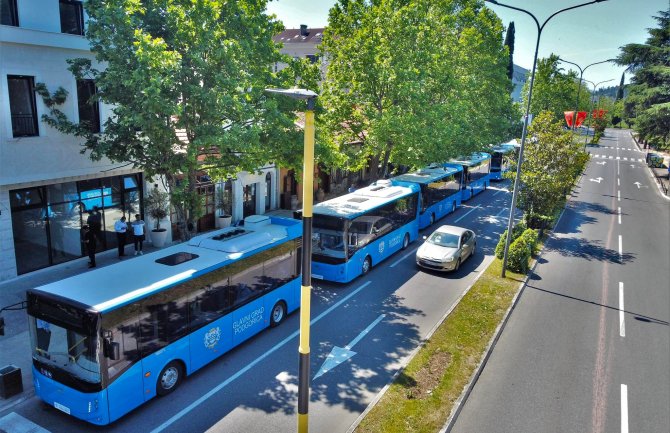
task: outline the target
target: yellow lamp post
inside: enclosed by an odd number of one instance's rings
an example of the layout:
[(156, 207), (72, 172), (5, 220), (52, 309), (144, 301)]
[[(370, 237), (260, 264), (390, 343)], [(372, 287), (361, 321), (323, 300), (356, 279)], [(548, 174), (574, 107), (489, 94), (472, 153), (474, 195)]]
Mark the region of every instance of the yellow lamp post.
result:
[(310, 321), (311, 291), (312, 219), (313, 211), (314, 150), (315, 136), (314, 111), (317, 94), (315, 92), (303, 89), (266, 89), (267, 92), (307, 101), (307, 107), (305, 113), (304, 143), (303, 180), (303, 209), (302, 214), (303, 228), (302, 243), (303, 247), (302, 264), (302, 275), (300, 317), (299, 362), (298, 413), (298, 420), (297, 424), (299, 433), (307, 433), (309, 429), (308, 420), (308, 409), (310, 389)]

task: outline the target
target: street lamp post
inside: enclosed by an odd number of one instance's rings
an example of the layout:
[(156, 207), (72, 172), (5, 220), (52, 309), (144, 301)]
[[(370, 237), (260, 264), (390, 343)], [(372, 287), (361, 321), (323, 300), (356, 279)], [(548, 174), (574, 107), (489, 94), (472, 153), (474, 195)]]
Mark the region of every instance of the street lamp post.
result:
[[(606, 82), (612, 81), (615, 79), (611, 79), (603, 81), (596, 83), (591, 82), (593, 81), (586, 80), (582, 80), (589, 83), (594, 86), (591, 100), (590, 109), (591, 112), (592, 110), (595, 98), (595, 92), (598, 86)], [(592, 119), (594, 113), (590, 112), (589, 118), (589, 122), (585, 136), (585, 143), (584, 141), (585, 148), (588, 141), (588, 132), (591, 126), (591, 117)], [(594, 131), (594, 136), (595, 134), (595, 129)], [(598, 106), (599, 108), (599, 103)]]
[(516, 10), (527, 14), (533, 18), (538, 30), (535, 51), (529, 87), (529, 92), (522, 133), (522, 137), (519, 152), (516, 174), (514, 183), (512, 201), (508, 223), (507, 235), (505, 244), (502, 268), (502, 277), (505, 277), (509, 246), (511, 241), (512, 230), (514, 221), (514, 214), (517, 199), (519, 182), (523, 160), (523, 155), (528, 123), (529, 112), (531, 101), (537, 60), (541, 33), (545, 25), (555, 16), (563, 12), (592, 4), (603, 2), (608, 0), (596, 0), (562, 9), (549, 16), (541, 25), (535, 16), (530, 12), (524, 9), (501, 3), (496, 0), (485, 0), (488, 2), (500, 6)]
[(591, 66), (608, 62), (614, 61), (614, 59), (609, 59), (602, 61), (592, 63), (583, 68), (581, 68), (578, 64), (565, 60), (566, 59), (559, 58), (560, 61), (576, 66), (580, 72), (579, 82), (576, 101), (574, 114), (572, 127), (571, 129), (573, 133), (575, 129), (577, 117), (579, 99), (583, 74), (587, 69)]
[(300, 311), (299, 367), (298, 406), (298, 418), (297, 425), (299, 433), (307, 433), (309, 429), (308, 420), (308, 408), (310, 388), (310, 318), (311, 296), (311, 274), (313, 197), (315, 128), (314, 119), (314, 112), (317, 93), (303, 89), (265, 89), (270, 93), (282, 95), (295, 99), (308, 101), (305, 113), (304, 143), (303, 180), (303, 204), (302, 219), (303, 223), (302, 242), (302, 277)]

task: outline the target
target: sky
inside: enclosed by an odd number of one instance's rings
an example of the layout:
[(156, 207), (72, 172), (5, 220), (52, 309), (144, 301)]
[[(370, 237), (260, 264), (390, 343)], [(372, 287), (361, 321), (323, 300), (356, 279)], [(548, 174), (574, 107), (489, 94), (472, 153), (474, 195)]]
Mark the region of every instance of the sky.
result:
[[(620, 52), (620, 47), (629, 43), (644, 43), (649, 35), (647, 29), (659, 26), (653, 17), (658, 11), (670, 9), (670, 0), (609, 0), (561, 13), (552, 18), (543, 28), (537, 58), (547, 57), (553, 53), (584, 68), (589, 64), (616, 57)], [(327, 27), (328, 12), (336, 0), (273, 0), (268, 5), (268, 12), (273, 13), (283, 22), (286, 28), (298, 28), (302, 23), (311, 27)], [(530, 16), (522, 12), (486, 3), (500, 18), (506, 28), (512, 20), (515, 24), (515, 40), (514, 63), (531, 70), (537, 38), (537, 26)], [(564, 8), (588, 2), (587, 0), (497, 0), (502, 3), (528, 10), (536, 17), (540, 25), (555, 12)], [(608, 80), (597, 87), (600, 88), (619, 84), (624, 67), (606, 63), (589, 67), (584, 73), (584, 78), (596, 84)], [(572, 69), (578, 71), (573, 65), (563, 63), (565, 70)], [(626, 74), (627, 84), (630, 77)]]

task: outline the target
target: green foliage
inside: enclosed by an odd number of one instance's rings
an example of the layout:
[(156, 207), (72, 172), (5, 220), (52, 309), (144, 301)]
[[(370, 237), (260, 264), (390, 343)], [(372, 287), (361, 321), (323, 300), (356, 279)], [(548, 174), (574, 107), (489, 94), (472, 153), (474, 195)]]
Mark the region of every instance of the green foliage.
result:
[(528, 239), (520, 236), (510, 245), (508, 253), (508, 260), (507, 262), (508, 268), (514, 272), (525, 274), (528, 270), (529, 261), (531, 257), (531, 246), (528, 242)]
[(319, 127), (323, 132), (323, 139), (341, 150), (347, 158), (341, 166), (350, 169), (358, 169), (370, 164), (373, 179), (386, 172), (389, 163), (419, 166), (478, 150), (482, 144), (504, 141), (512, 113), (510, 93), (511, 82), (506, 78), (507, 52), (501, 44), (503, 27), (497, 16), (480, 2), (469, 0), (381, 0), (372, 2), (365, 0), (339, 0), (331, 10), (321, 49), (329, 64), (321, 98), (324, 110)]
[(170, 200), (169, 194), (154, 187), (147, 195), (144, 200), (145, 210), (146, 213), (151, 216), (155, 223), (155, 230), (160, 231), (160, 221), (168, 216)]
[[(548, 111), (552, 113), (553, 120), (564, 122), (564, 111), (574, 111), (579, 84), (578, 76), (573, 70), (564, 73), (557, 55), (552, 54), (548, 58), (538, 59), (533, 89), (530, 113), (537, 113)], [(580, 92), (578, 111), (589, 111), (588, 87), (583, 82)], [(527, 80), (522, 91), (524, 107), (527, 103), (530, 80)]]
[(521, 236), (520, 236), (529, 247), (532, 256), (537, 253), (538, 239), (538, 231), (534, 229), (528, 228), (523, 232)]
[(216, 190), (215, 201), (216, 209), (219, 210), (221, 216), (230, 216), (232, 207), (232, 191), (224, 188), (219, 188)]
[[(508, 231), (506, 229), (501, 236), (497, 245), (495, 249), (495, 255), (497, 258), (502, 260), (504, 255), (504, 249), (506, 241)], [(525, 221), (520, 221), (513, 227), (512, 232), (512, 237), (510, 242), (512, 242), (518, 238), (526, 229), (526, 225)]]
[(659, 16), (655, 17), (659, 26), (648, 30), (650, 35), (645, 44), (632, 43), (621, 47), (621, 53), (617, 59), (618, 64), (628, 66), (627, 71), (634, 73), (631, 82), (629, 95), (625, 100), (624, 114), (627, 119), (634, 123), (634, 127), (641, 140), (647, 141), (657, 146), (666, 148), (670, 147), (670, 61), (670, 45), (669, 41), (670, 27), (670, 8), (665, 11), (659, 11)]
[[(563, 121), (554, 121), (553, 114), (549, 111), (538, 114), (529, 128), (529, 136), (525, 144), (524, 159), (521, 172), (518, 195), (518, 207), (528, 215), (553, 215), (555, 211), (563, 206), (565, 196), (571, 188), (575, 178), (583, 168), (588, 160), (588, 154), (584, 152), (582, 144), (574, 142), (570, 132), (564, 130), (562, 125)], [(511, 167), (507, 177), (513, 177), (517, 167)]]
[(509, 25), (507, 29), (504, 44), (504, 46), (508, 48), (509, 57), (509, 61), (507, 67), (507, 75), (510, 80), (514, 79), (513, 78), (513, 73), (514, 69), (513, 58), (515, 38), (515, 26), (513, 20)]
[[(86, 35), (96, 59), (95, 63), (88, 59), (71, 59), (69, 68), (77, 78), (95, 79), (99, 100), (112, 108), (112, 114), (104, 124), (102, 134), (92, 134), (53, 107), (47, 121), (61, 131), (84, 138), (84, 150), (95, 160), (106, 157), (115, 162), (126, 162), (144, 171), (149, 179), (158, 174), (166, 178), (178, 218), (190, 227), (202, 208), (195, 190), (197, 172), (203, 171), (216, 180), (241, 171), (254, 171), (271, 161), (288, 168), (301, 167), (302, 132), (295, 124), (295, 111), (301, 108), (300, 103), (286, 98), (269, 97), (264, 90), (270, 87), (289, 87), (298, 86), (316, 89), (318, 67), (282, 56), (272, 37), (282, 29), (281, 24), (265, 13), (266, 0), (225, 1), (221, 0), (89, 0), (85, 3), (89, 19)], [(290, 66), (275, 74), (272, 67), (277, 63), (285, 63)], [(55, 100), (59, 90), (45, 98)]]

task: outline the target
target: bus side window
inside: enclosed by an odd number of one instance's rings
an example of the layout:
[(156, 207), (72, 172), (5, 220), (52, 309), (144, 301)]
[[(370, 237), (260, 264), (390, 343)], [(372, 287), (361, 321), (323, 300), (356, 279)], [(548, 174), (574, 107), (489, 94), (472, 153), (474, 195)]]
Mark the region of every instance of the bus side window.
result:
[(108, 338), (113, 342), (119, 344), (119, 359), (113, 360), (107, 355), (107, 372), (109, 380), (113, 379), (133, 364), (139, 357), (138, 339), (139, 335), (138, 319), (137, 315), (138, 311), (138, 304), (131, 304), (111, 313), (107, 315), (103, 316), (103, 337)]

